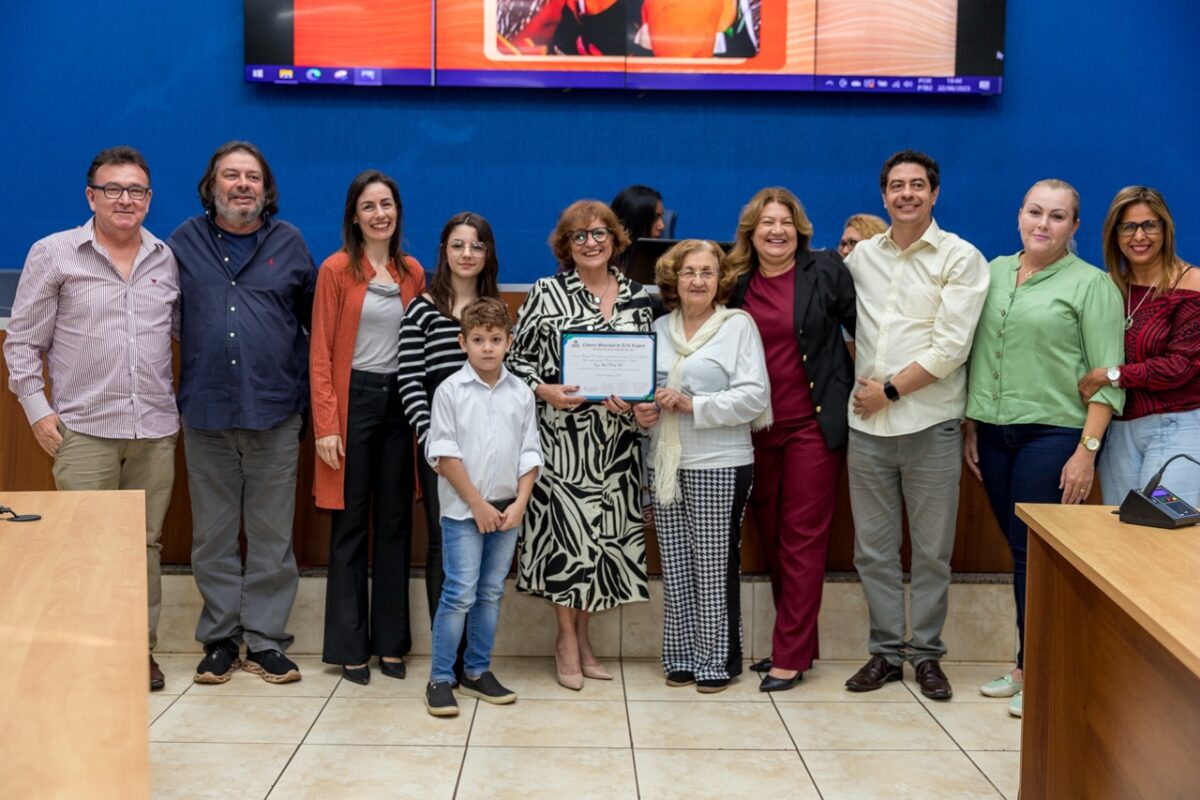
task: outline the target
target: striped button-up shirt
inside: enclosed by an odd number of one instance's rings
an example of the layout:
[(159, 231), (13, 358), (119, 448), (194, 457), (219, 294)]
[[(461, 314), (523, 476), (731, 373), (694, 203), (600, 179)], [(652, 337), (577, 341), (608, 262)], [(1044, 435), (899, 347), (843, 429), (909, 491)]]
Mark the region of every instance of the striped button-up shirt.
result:
[[(142, 228), (140, 245), (128, 281), (121, 276), (106, 249), (95, 238), (92, 219), (81, 227), (51, 235), (35, 243), (28, 254), (18, 285), (4, 349), (10, 376), (9, 387), (16, 394), (31, 424), (55, 412), (71, 431), (99, 437), (120, 439), (159, 438), (178, 432), (179, 420), (172, 384), (171, 321), (180, 294), (176, 260), (165, 243)], [(48, 399), (43, 375), (43, 355), (48, 363), (52, 397)]]

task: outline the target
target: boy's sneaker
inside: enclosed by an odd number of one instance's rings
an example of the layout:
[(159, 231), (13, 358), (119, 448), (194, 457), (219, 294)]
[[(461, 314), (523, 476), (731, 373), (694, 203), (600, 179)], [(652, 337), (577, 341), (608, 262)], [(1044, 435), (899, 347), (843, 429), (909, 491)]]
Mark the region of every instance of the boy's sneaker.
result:
[(454, 696), (452, 684), (444, 681), (436, 682), (430, 681), (427, 685), (425, 695), (425, 704), (428, 711), (432, 716), (444, 717), (457, 716), (460, 711)]
[(511, 704), (517, 699), (517, 694), (500, 684), (491, 671), (485, 671), (479, 676), (473, 679), (464, 674), (460, 681), (458, 689), (462, 694), (476, 698), (492, 704)]
[(223, 639), (205, 645), (205, 655), (197, 667), (193, 678), (194, 682), (204, 684), (222, 684), (230, 680), (234, 671), (241, 663), (238, 657), (239, 649), (236, 643), (229, 639)]
[(301, 675), (297, 665), (276, 649), (269, 649), (258, 652), (248, 652), (243, 668), (247, 671), (257, 674), (269, 683), (279, 684), (301, 680)]

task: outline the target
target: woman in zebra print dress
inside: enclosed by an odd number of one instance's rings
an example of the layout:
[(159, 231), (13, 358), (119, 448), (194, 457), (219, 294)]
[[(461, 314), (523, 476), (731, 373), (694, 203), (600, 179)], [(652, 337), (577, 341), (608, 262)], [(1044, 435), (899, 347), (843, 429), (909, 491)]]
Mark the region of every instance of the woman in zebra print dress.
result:
[(609, 207), (597, 200), (576, 201), (563, 212), (549, 242), (561, 266), (560, 273), (536, 282), (521, 307), (507, 366), (532, 387), (539, 401), (539, 425), (545, 462), (534, 489), (518, 548), (518, 590), (549, 599), (556, 607), (558, 626), (556, 658), (560, 684), (572, 689), (582, 689), (583, 678), (612, 679), (592, 652), (588, 636), (588, 615), (626, 603), (648, 600), (640, 488), (641, 464), (640, 434), (629, 404), (615, 397), (592, 405), (559, 382), (561, 335), (565, 330), (650, 330), (653, 315), (649, 296), (639, 283), (628, 280), (613, 265), (615, 256), (629, 244), (629, 238)]

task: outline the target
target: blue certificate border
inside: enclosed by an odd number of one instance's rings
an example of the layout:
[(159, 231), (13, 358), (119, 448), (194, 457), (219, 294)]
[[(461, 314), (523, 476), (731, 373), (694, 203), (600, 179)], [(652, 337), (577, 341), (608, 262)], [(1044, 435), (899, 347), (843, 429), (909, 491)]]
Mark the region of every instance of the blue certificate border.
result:
[[(653, 342), (652, 356), (648, 378), (648, 391), (645, 395), (631, 396), (620, 396), (624, 400), (630, 402), (652, 400), (656, 387), (657, 345), (657, 334), (653, 331), (577, 331), (569, 330), (562, 332), (560, 343), (559, 374), (561, 382), (565, 383), (565, 361), (566, 345), (569, 340), (576, 338), (599, 338), (618, 337), (648, 338)], [(597, 402), (605, 400), (608, 395), (600, 396), (583, 395), (588, 402)]]

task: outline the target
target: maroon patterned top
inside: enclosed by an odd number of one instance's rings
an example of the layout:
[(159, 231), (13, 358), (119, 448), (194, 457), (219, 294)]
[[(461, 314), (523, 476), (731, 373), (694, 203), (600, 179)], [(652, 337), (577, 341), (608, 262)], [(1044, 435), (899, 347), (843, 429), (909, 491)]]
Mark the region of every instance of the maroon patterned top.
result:
[(1152, 414), (1191, 410), (1200, 407), (1200, 292), (1184, 289), (1173, 289), (1156, 298), (1146, 297), (1149, 287), (1130, 285), (1129, 305), (1135, 309), (1132, 326), (1126, 331), (1125, 340), (1126, 364), (1121, 367), (1120, 385), (1127, 390), (1123, 419), (1131, 420)]

